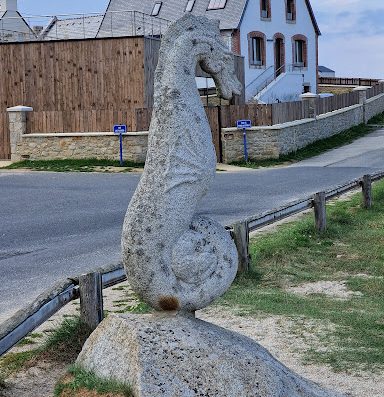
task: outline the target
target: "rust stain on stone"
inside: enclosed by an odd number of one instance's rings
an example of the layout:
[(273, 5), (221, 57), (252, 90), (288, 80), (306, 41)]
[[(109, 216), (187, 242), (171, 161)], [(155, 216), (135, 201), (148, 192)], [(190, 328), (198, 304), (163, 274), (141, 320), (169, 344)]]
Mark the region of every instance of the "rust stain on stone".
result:
[(175, 297), (171, 296), (161, 296), (159, 300), (159, 306), (165, 311), (171, 311), (178, 310), (180, 306), (179, 304), (179, 300)]

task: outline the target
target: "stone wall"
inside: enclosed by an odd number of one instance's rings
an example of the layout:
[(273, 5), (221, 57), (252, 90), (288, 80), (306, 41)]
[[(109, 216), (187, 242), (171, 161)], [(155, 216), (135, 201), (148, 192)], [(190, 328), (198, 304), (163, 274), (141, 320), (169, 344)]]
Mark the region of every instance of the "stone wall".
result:
[(365, 119), (367, 123), (371, 118), (384, 111), (384, 94), (382, 94), (375, 97), (368, 99), (365, 106)]
[[(74, 159), (89, 158), (110, 159), (119, 160), (119, 136), (112, 133), (73, 133), (41, 134), (24, 134), (18, 145), (17, 151), (21, 158), (35, 160), (60, 159), (66, 159), (70, 158)], [(136, 133), (130, 133), (123, 136), (123, 150), (124, 160), (141, 163), (145, 162), (148, 138), (148, 132), (138, 132)]]
[[(347, 108), (320, 115), (315, 119), (307, 119), (276, 125), (269, 127), (255, 127), (247, 131), (247, 144), (248, 154), (250, 159), (260, 160), (270, 158), (277, 158), (283, 154), (287, 154), (305, 146), (318, 140), (326, 138), (339, 133), (346, 129), (364, 122), (363, 105), (355, 105)], [(227, 128), (222, 130), (223, 162), (230, 163), (234, 161), (241, 161), (244, 157), (243, 132), (234, 128)], [(384, 111), (384, 103), (381, 110)]]

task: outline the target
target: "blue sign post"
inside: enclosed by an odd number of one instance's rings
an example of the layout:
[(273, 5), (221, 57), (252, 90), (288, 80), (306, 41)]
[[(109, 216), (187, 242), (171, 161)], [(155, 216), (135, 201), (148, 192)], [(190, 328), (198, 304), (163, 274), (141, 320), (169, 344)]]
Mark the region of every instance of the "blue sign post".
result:
[(125, 125), (114, 125), (113, 130), (115, 134), (119, 134), (120, 148), (120, 165), (122, 166), (124, 165), (123, 156), (123, 140), (122, 137), (124, 136), (122, 135), (127, 133), (127, 126)]
[(252, 126), (251, 120), (238, 120), (237, 123), (237, 128), (243, 130), (243, 136), (244, 154), (244, 158), (247, 163), (248, 161), (248, 156), (247, 143), (247, 139), (246, 130), (251, 128)]

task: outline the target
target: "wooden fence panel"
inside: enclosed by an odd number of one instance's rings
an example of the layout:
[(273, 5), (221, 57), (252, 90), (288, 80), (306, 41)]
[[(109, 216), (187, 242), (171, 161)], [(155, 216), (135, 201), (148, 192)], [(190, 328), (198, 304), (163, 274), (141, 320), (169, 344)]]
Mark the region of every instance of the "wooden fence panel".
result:
[(273, 124), (279, 124), (292, 121), (299, 120), (304, 118), (303, 109), (303, 101), (296, 101), (293, 102), (276, 103), (272, 105), (272, 116)]
[(11, 156), (10, 143), (9, 125), (8, 120), (8, 115), (6, 112), (2, 112), (1, 114), (0, 112), (0, 160), (9, 160)]
[(367, 90), (367, 99), (369, 99), (373, 97), (384, 93), (384, 84), (379, 84), (375, 85)]
[(206, 107), (205, 109), (208, 120), (211, 128), (212, 134), (212, 141), (214, 145), (216, 153), (217, 161), (220, 162), (222, 161), (222, 155), (221, 136), (220, 119), (219, 121), (220, 113), (220, 108), (218, 107)]
[(250, 104), (246, 105), (239, 105), (221, 106), (221, 124), (222, 128), (236, 127), (237, 120), (248, 119), (252, 121), (252, 125), (255, 126), (272, 125), (272, 105), (267, 105)]
[(330, 112), (351, 106), (359, 103), (359, 92), (350, 92), (352, 93), (347, 93), (325, 98), (317, 98), (317, 114), (322, 114)]
[(2, 73), (2, 80), (0, 86), (0, 102), (4, 110), (8, 107), (19, 105), (31, 106), (37, 111), (51, 111), (111, 109), (121, 110), (148, 107), (153, 98), (153, 81), (159, 47), (159, 40), (141, 37), (120, 37), (116, 38), (37, 42), (24, 42), (0, 44), (0, 69)]

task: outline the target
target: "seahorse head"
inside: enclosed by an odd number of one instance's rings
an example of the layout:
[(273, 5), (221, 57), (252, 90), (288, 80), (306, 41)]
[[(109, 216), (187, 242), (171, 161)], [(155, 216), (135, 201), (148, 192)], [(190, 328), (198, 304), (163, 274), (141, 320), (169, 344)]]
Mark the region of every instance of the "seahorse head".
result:
[[(231, 99), (233, 95), (239, 95), (242, 90), (242, 86), (236, 77), (234, 67), (234, 56), (222, 40), (219, 27), (219, 21), (215, 20), (210, 20), (206, 17), (190, 15), (186, 15), (171, 25), (162, 40), (162, 46), (160, 52), (166, 54), (177, 45), (188, 46), (189, 52), (195, 56), (197, 63), (199, 63), (203, 71), (211, 75), (215, 82), (219, 96), (225, 99)], [(160, 60), (167, 56), (160, 56)]]

